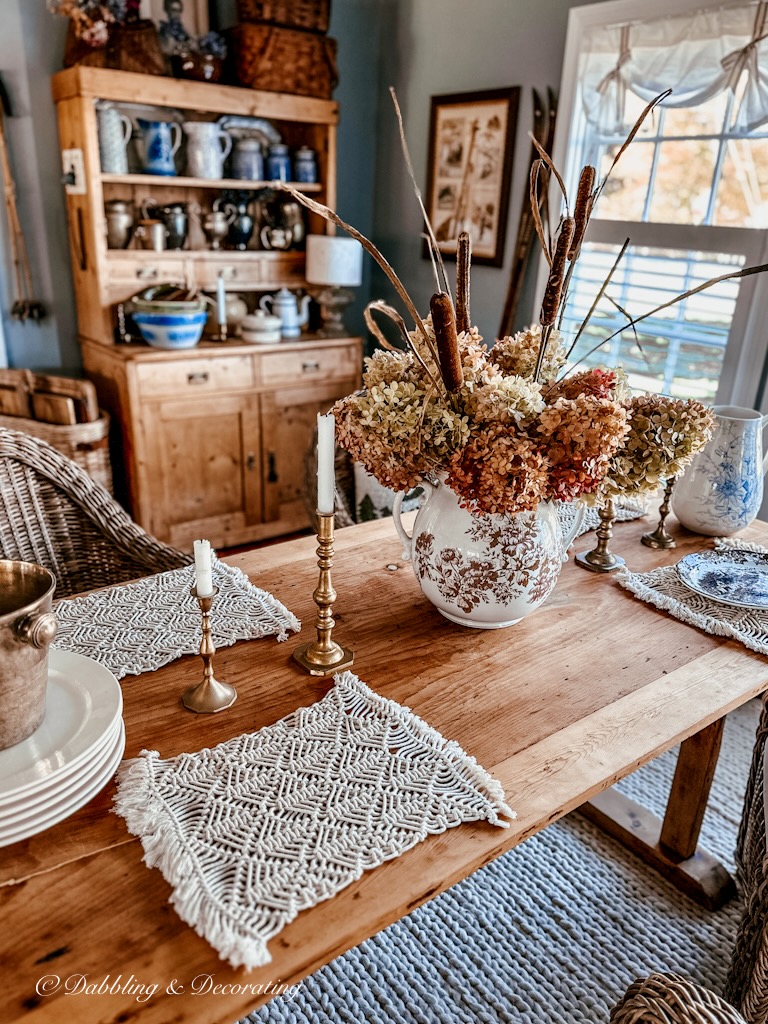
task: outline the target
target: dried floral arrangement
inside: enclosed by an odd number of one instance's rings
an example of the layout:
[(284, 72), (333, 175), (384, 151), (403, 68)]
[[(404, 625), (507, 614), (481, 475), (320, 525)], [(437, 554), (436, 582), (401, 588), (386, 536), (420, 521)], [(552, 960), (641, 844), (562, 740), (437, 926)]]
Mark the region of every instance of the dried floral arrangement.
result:
[(48, 0), (47, 6), (49, 11), (69, 18), (75, 31), (75, 35), (90, 47), (97, 48), (107, 45), (110, 24), (121, 24), (138, 20), (139, 16), (140, 0)]
[[(289, 188), (298, 201), (357, 238), (384, 271), (414, 321), (410, 331), (397, 311), (382, 301), (370, 303), (364, 316), (383, 348), (366, 361), (362, 389), (335, 404), (338, 441), (383, 484), (403, 491), (440, 474), (466, 507), (475, 512), (512, 513), (535, 509), (541, 500), (604, 502), (620, 493), (653, 490), (664, 480), (680, 472), (709, 439), (715, 422), (711, 410), (700, 402), (653, 395), (632, 396), (620, 368), (579, 369), (567, 362), (629, 245), (627, 240), (569, 347), (559, 333), (570, 283), (592, 211), (610, 173), (648, 115), (666, 92), (647, 106), (600, 183), (592, 166), (582, 169), (572, 215), (564, 182), (544, 150), (532, 166), (529, 187), (537, 233), (550, 269), (538, 323), (487, 348), (470, 318), (470, 241), (466, 232), (459, 237), (455, 302), (408, 158), (397, 101), (393, 94), (408, 168), (425, 220), (438, 287), (426, 317), (421, 317), (392, 267), (371, 242), (326, 207)], [(538, 180), (552, 174), (558, 182), (566, 209), (550, 237), (539, 213)], [(634, 319), (629, 318), (625, 328), (717, 282), (766, 270), (762, 265), (715, 278)], [(383, 314), (397, 324), (406, 347), (394, 349), (377, 324), (373, 314)]]

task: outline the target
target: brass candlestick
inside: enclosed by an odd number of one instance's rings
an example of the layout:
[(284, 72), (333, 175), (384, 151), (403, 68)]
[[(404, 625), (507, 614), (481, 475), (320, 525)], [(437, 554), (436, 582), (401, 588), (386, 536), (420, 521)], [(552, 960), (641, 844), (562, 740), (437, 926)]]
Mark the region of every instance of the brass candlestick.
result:
[(601, 522), (596, 532), (597, 543), (594, 549), (576, 555), (575, 562), (583, 568), (600, 573), (612, 572), (625, 564), (624, 559), (614, 554), (608, 550), (608, 545), (612, 535), (612, 529), (616, 514), (613, 498), (609, 498), (604, 505), (597, 511)]
[(670, 509), (670, 500), (676, 477), (671, 477), (666, 482), (662, 502), (659, 508), (659, 523), (653, 532), (646, 533), (641, 536), (641, 542), (647, 546), (658, 549), (670, 549), (676, 547), (676, 540), (666, 531), (665, 521)]
[(353, 665), (354, 655), (351, 650), (342, 647), (331, 639), (335, 623), (332, 614), (332, 606), (337, 596), (331, 581), (331, 571), (333, 560), (334, 513), (317, 513), (317, 530), (318, 542), (317, 553), (320, 572), (318, 585), (313, 594), (313, 598), (318, 608), (316, 624), (317, 639), (296, 649), (292, 656), (306, 671), (315, 676), (326, 676)]
[(192, 587), (190, 592), (197, 600), (202, 613), (202, 638), (199, 651), (204, 663), (204, 671), (202, 681), (184, 692), (181, 699), (187, 709), (196, 713), (205, 714), (219, 712), (231, 706), (237, 698), (237, 692), (233, 686), (216, 680), (213, 673), (212, 660), (216, 649), (212, 639), (212, 630), (210, 620), (210, 610), (218, 591), (218, 587), (213, 587), (212, 593), (204, 598), (198, 595), (196, 587)]

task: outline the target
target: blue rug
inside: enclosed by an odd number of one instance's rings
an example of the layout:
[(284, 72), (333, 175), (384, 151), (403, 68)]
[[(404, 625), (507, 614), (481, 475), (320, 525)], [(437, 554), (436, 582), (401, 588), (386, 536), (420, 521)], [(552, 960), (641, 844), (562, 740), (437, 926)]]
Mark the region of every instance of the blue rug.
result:
[[(722, 990), (739, 914), (737, 900), (715, 914), (700, 909), (578, 815), (570, 815), (306, 979), (289, 997), (279, 997), (246, 1018), (242, 1024), (360, 1024), (497, 1024), (504, 1021), (537, 1024), (590, 1024), (608, 1020), (609, 1010), (634, 978), (656, 970), (681, 972), (718, 992)], [(758, 701), (753, 701), (727, 718), (723, 747), (702, 832), (703, 845), (730, 867), (759, 711)], [(671, 751), (629, 777), (618, 787), (659, 814), (663, 809), (677, 754)], [(506, 794), (514, 806), (515, 794)]]

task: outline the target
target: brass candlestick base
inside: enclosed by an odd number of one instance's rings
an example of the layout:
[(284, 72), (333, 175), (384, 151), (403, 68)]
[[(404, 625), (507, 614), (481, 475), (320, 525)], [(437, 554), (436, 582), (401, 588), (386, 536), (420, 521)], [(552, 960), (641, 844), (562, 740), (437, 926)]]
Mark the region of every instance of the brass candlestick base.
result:
[(332, 616), (332, 606), (337, 596), (331, 581), (331, 571), (334, 551), (333, 546), (334, 514), (317, 512), (318, 564), (320, 570), (319, 583), (312, 596), (318, 608), (316, 624), (317, 639), (296, 649), (292, 657), (311, 675), (322, 677), (352, 666), (355, 654), (332, 640), (332, 633), (335, 622)]
[(676, 477), (671, 477), (666, 483), (662, 502), (659, 508), (660, 519), (655, 531), (641, 535), (641, 542), (647, 546), (658, 549), (670, 549), (676, 547), (676, 540), (666, 531), (665, 520), (670, 510), (670, 500)]
[(598, 510), (600, 524), (596, 532), (597, 544), (594, 549), (576, 555), (575, 562), (581, 567), (597, 573), (606, 573), (614, 571), (625, 564), (624, 559), (614, 554), (608, 550), (608, 545), (612, 535), (612, 527), (616, 517), (615, 507), (612, 499), (608, 499), (605, 505)]
[(199, 652), (204, 662), (204, 672), (202, 681), (184, 692), (181, 699), (185, 707), (190, 711), (201, 714), (215, 713), (224, 710), (232, 705), (238, 696), (235, 688), (229, 684), (216, 680), (213, 674), (212, 661), (216, 649), (212, 640), (212, 630), (210, 622), (210, 609), (219, 590), (215, 586), (210, 596), (199, 597), (194, 586), (189, 592), (198, 600), (202, 614), (202, 638)]

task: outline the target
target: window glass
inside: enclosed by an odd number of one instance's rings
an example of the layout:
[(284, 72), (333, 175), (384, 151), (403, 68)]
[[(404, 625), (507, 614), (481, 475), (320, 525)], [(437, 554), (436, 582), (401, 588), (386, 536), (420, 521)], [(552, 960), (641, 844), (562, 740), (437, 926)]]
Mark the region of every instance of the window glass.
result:
[(726, 145), (722, 176), (718, 186), (715, 202), (713, 221), (716, 225), (737, 227), (764, 228), (768, 225), (768, 138), (730, 140)]
[(647, 220), (654, 222), (700, 225), (706, 223), (718, 149), (715, 140), (696, 139), (687, 141), (677, 140), (662, 143), (658, 148), (658, 161)]

